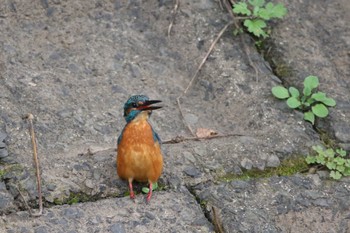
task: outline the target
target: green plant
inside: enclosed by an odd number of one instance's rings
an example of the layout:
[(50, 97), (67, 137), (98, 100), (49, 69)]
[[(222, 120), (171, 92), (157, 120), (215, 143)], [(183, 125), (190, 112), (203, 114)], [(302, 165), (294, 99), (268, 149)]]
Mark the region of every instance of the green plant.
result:
[(264, 178), (268, 178), (274, 176), (288, 176), (293, 175), (297, 173), (301, 173), (308, 170), (308, 165), (305, 160), (305, 156), (293, 156), (290, 158), (286, 159), (281, 162), (280, 166), (273, 168), (268, 167), (263, 170), (258, 169), (244, 170), (242, 174), (235, 174), (231, 173), (225, 174), (225, 175), (218, 178), (221, 181), (230, 182), (234, 180), (244, 180)]
[(264, 38), (268, 37), (268, 33), (266, 30), (267, 25), (266, 21), (276, 18), (282, 19), (286, 15), (287, 11), (283, 4), (279, 3), (278, 4), (274, 4), (270, 2), (266, 3), (265, 0), (249, 0), (246, 2), (238, 2), (233, 5), (233, 13), (243, 15), (247, 17), (242, 24), (247, 28), (247, 30), (251, 33), (258, 37), (262, 37)]
[(340, 149), (333, 150), (332, 148), (324, 149), (320, 146), (312, 146), (313, 150), (318, 154), (316, 155), (308, 155), (306, 158), (306, 162), (309, 164), (320, 164), (326, 167), (330, 170), (330, 177), (337, 180), (341, 178), (343, 176), (349, 176), (350, 174), (350, 159), (346, 158), (346, 151), (340, 148)]
[(328, 116), (329, 112), (327, 107), (332, 107), (336, 105), (336, 101), (334, 99), (327, 97), (325, 93), (317, 91), (317, 88), (319, 84), (319, 79), (315, 76), (307, 76), (304, 81), (304, 87), (302, 95), (300, 94), (299, 90), (294, 87), (290, 87), (287, 89), (282, 86), (276, 86), (272, 88), (272, 93), (276, 98), (281, 99), (287, 99), (287, 104), (290, 108), (295, 109), (301, 110), (304, 114), (304, 120), (308, 121), (314, 124), (315, 120), (315, 116), (322, 118)]
[[(158, 184), (159, 183), (155, 182), (153, 183), (152, 184), (152, 191), (156, 190), (158, 188)], [(145, 187), (143, 187), (142, 190), (142, 192), (147, 194), (149, 192), (149, 188)]]

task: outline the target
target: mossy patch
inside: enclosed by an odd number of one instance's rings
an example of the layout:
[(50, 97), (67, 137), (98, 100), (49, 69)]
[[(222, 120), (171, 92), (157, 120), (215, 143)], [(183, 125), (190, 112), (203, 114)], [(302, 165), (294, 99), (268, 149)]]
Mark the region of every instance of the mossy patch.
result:
[(74, 204), (87, 202), (94, 201), (95, 201), (99, 198), (95, 196), (90, 196), (84, 193), (70, 193), (70, 195), (67, 201), (67, 204), (71, 205)]
[(89, 202), (93, 202), (99, 200), (97, 199), (101, 198), (95, 195), (92, 196), (85, 193), (80, 192), (78, 193), (70, 193), (69, 197), (61, 198), (54, 198), (53, 203), (55, 205), (62, 205), (67, 204), (71, 205), (79, 203)]
[(308, 170), (308, 165), (305, 160), (305, 157), (301, 156), (297, 156), (299, 157), (295, 157), (284, 160), (279, 167), (273, 168), (267, 168), (264, 170), (255, 169), (247, 170), (244, 171), (243, 174), (238, 175), (236, 174), (226, 174), (225, 176), (219, 177), (219, 180), (222, 181), (229, 182), (235, 180), (245, 180), (261, 178), (266, 178), (274, 176), (289, 176), (298, 173), (304, 172)]
[(0, 180), (6, 179), (7, 174), (12, 173), (13, 173), (19, 176), (23, 173), (24, 169), (21, 165), (17, 164), (12, 164), (10, 165), (5, 165), (0, 167)]
[(0, 169), (0, 180), (2, 180), (4, 175), (6, 174), (6, 170), (4, 169)]

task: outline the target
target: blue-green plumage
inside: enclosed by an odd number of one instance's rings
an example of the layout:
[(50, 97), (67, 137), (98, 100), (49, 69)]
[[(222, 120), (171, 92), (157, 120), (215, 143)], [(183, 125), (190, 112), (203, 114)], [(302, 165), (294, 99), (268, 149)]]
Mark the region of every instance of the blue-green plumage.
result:
[[(146, 103), (146, 106), (150, 105), (148, 104), (157, 103), (161, 101), (149, 101), (149, 97), (145, 95), (135, 95), (130, 97), (124, 105), (124, 117), (127, 123), (128, 124), (137, 117), (137, 115), (141, 113), (144, 110), (151, 108), (150, 110), (157, 109), (161, 107), (150, 107), (146, 109), (142, 108)], [(153, 138), (155, 141), (161, 143), (161, 140), (159, 136), (154, 130), (152, 127)], [(119, 145), (123, 135), (124, 130), (127, 125), (126, 125), (118, 138), (118, 145)], [(151, 113), (152, 112), (148, 113), (151, 114)]]

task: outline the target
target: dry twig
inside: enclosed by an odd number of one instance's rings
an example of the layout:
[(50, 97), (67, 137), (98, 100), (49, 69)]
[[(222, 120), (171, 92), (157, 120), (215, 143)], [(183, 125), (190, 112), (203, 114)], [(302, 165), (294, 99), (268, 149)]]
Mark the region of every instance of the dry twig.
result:
[(39, 202), (39, 212), (34, 214), (30, 211), (31, 216), (41, 216), (43, 212), (43, 205), (41, 187), (41, 180), (40, 171), (39, 162), (37, 154), (37, 148), (35, 134), (34, 130), (33, 123), (34, 116), (30, 113), (28, 114), (27, 114), (25, 118), (28, 120), (29, 124), (29, 129), (31, 137), (31, 140), (33, 148), (33, 155), (36, 171), (37, 187)]
[(171, 31), (172, 28), (174, 23), (178, 8), (179, 8), (179, 0), (175, 0), (174, 8), (172, 12), (172, 19), (168, 27), (168, 37), (170, 37)]
[(214, 225), (215, 229), (216, 232), (219, 233), (224, 233), (224, 231), (222, 227), (222, 223), (216, 207), (212, 206), (213, 220)]
[(225, 25), (219, 33), (215, 39), (212, 43), (208, 51), (202, 60), (195, 73), (191, 79), (188, 85), (185, 89), (183, 93), (178, 97), (177, 98), (177, 102), (183, 121), (193, 136), (196, 137), (196, 135), (190, 126), (190, 125), (185, 122), (185, 120), (183, 112), (181, 106), (180, 99), (184, 96), (185, 96), (187, 92), (192, 85), (198, 74), (201, 69), (209, 56), (213, 49), (216, 44), (228, 27), (234, 23), (234, 21), (231, 21)]
[(33, 216), (33, 214), (30, 207), (25, 199), (24, 195), (22, 193), (18, 187), (17, 185), (16, 188), (19, 194), (23, 201), (26, 208), (27, 208), (30, 215)]
[(236, 136), (239, 137), (243, 136), (247, 136), (249, 135), (239, 134), (226, 134), (224, 135), (213, 135), (206, 137), (196, 137), (198, 136), (190, 137), (176, 136), (175, 138), (168, 140), (162, 141), (162, 144), (175, 144), (186, 141), (192, 141), (205, 140), (217, 138), (232, 137)]

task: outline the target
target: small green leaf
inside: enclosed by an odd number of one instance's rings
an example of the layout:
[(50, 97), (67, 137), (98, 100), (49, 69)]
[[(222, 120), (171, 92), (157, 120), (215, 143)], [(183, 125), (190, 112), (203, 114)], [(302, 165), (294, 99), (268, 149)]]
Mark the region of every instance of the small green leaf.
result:
[(304, 120), (311, 122), (313, 125), (315, 120), (315, 115), (310, 111), (306, 112), (304, 114)]
[(260, 7), (256, 6), (255, 6), (253, 10), (253, 16), (258, 17), (258, 13), (260, 9)]
[[(152, 191), (157, 189), (158, 188), (158, 184), (159, 183), (155, 182), (153, 183), (152, 184)], [(143, 187), (142, 190), (142, 192), (147, 194), (148, 192), (149, 194), (149, 188), (147, 187)]]
[(342, 173), (345, 171), (345, 166), (341, 165), (337, 165), (339, 166), (336, 166), (336, 170)]
[(317, 104), (313, 106), (312, 107), (312, 112), (318, 117), (322, 118), (327, 116), (329, 112), (328, 111), (327, 107), (324, 106), (326, 105), (321, 104)]
[(315, 156), (311, 156), (309, 154), (306, 158), (306, 163), (308, 164), (312, 164), (316, 162), (316, 160)]
[(309, 76), (305, 78), (304, 83), (304, 87), (308, 87), (310, 90), (310, 91), (315, 88), (319, 85), (319, 82), (318, 77), (314, 76)]
[(276, 98), (281, 99), (285, 99), (289, 97), (289, 94), (287, 89), (282, 86), (276, 86), (272, 88), (272, 93)]
[(272, 18), (283, 18), (283, 16), (285, 16), (287, 12), (287, 9), (281, 4), (274, 5), (274, 4), (270, 2), (266, 4), (265, 8), (260, 8), (257, 15), (261, 18), (265, 20), (269, 20)]
[(295, 109), (293, 108), (298, 108), (301, 104), (301, 103), (298, 99), (294, 97), (291, 97), (287, 99), (287, 104), (289, 107)]
[(334, 159), (334, 162), (338, 164), (336, 165), (344, 165), (346, 160), (344, 158), (338, 157)]
[(310, 106), (314, 103), (315, 103), (315, 100), (314, 99), (310, 97), (311, 98), (307, 98), (305, 103), (303, 104), (307, 104), (305, 105)]
[(324, 156), (328, 158), (333, 159), (335, 154), (334, 150), (331, 148), (327, 149), (324, 151)]
[(317, 146), (314, 146), (311, 148), (319, 154), (323, 154), (323, 147), (319, 145), (315, 145)]
[(326, 99), (326, 94), (322, 92), (318, 92), (313, 94), (312, 94), (311, 98), (315, 99), (317, 101), (322, 101)]
[(265, 4), (265, 0), (249, 0), (249, 2), (252, 6), (257, 7), (261, 7)]
[(346, 151), (341, 148), (340, 149), (336, 149), (336, 153), (340, 155), (341, 157), (345, 157), (346, 155)]
[(266, 32), (262, 29), (266, 27), (266, 23), (263, 20), (259, 19), (254, 19), (252, 20), (248, 19), (244, 21), (244, 26), (246, 26), (249, 32), (253, 33), (254, 35), (258, 37), (263, 36), (264, 38), (268, 36)]
[(339, 180), (342, 176), (340, 172), (336, 171), (331, 171), (330, 173), (330, 177), (336, 180)]
[(280, 18), (280, 19), (284, 17), (287, 13), (287, 9), (285, 8), (283, 4), (279, 3), (275, 5), (270, 2), (268, 4), (267, 3), (265, 8), (270, 12), (271, 19), (272, 18)]
[(311, 90), (308, 86), (304, 86), (303, 93), (305, 97), (307, 97), (311, 95)]
[(336, 162), (335, 164), (332, 160), (331, 162), (327, 162), (326, 165), (328, 169), (333, 170), (337, 167)]
[(271, 19), (271, 15), (269, 11), (268, 10), (264, 8), (260, 8), (258, 12), (257, 11), (257, 16), (265, 20), (269, 20)]
[(345, 164), (346, 167), (350, 169), (350, 160), (348, 159), (346, 159)]
[(291, 87), (290, 86), (289, 91), (291, 95), (292, 96), (297, 98), (297, 96), (298, 98), (300, 94), (298, 90), (298, 89), (295, 88), (295, 87)]
[(303, 102), (305, 103), (301, 103), (306, 107), (310, 107), (311, 104), (307, 102)]
[(324, 98), (326, 99), (322, 100), (323, 103), (328, 106), (333, 107), (336, 105), (336, 101), (332, 98)]
[(350, 174), (350, 168), (345, 168), (344, 172), (343, 173), (344, 176), (349, 176)]
[(316, 158), (316, 162), (320, 164), (325, 165), (326, 161), (325, 162), (325, 157), (322, 155), (317, 155)]
[(237, 14), (240, 14), (249, 16), (251, 15), (251, 11), (248, 8), (247, 4), (244, 2), (239, 2), (235, 4), (234, 4), (233, 8), (233, 12)]

